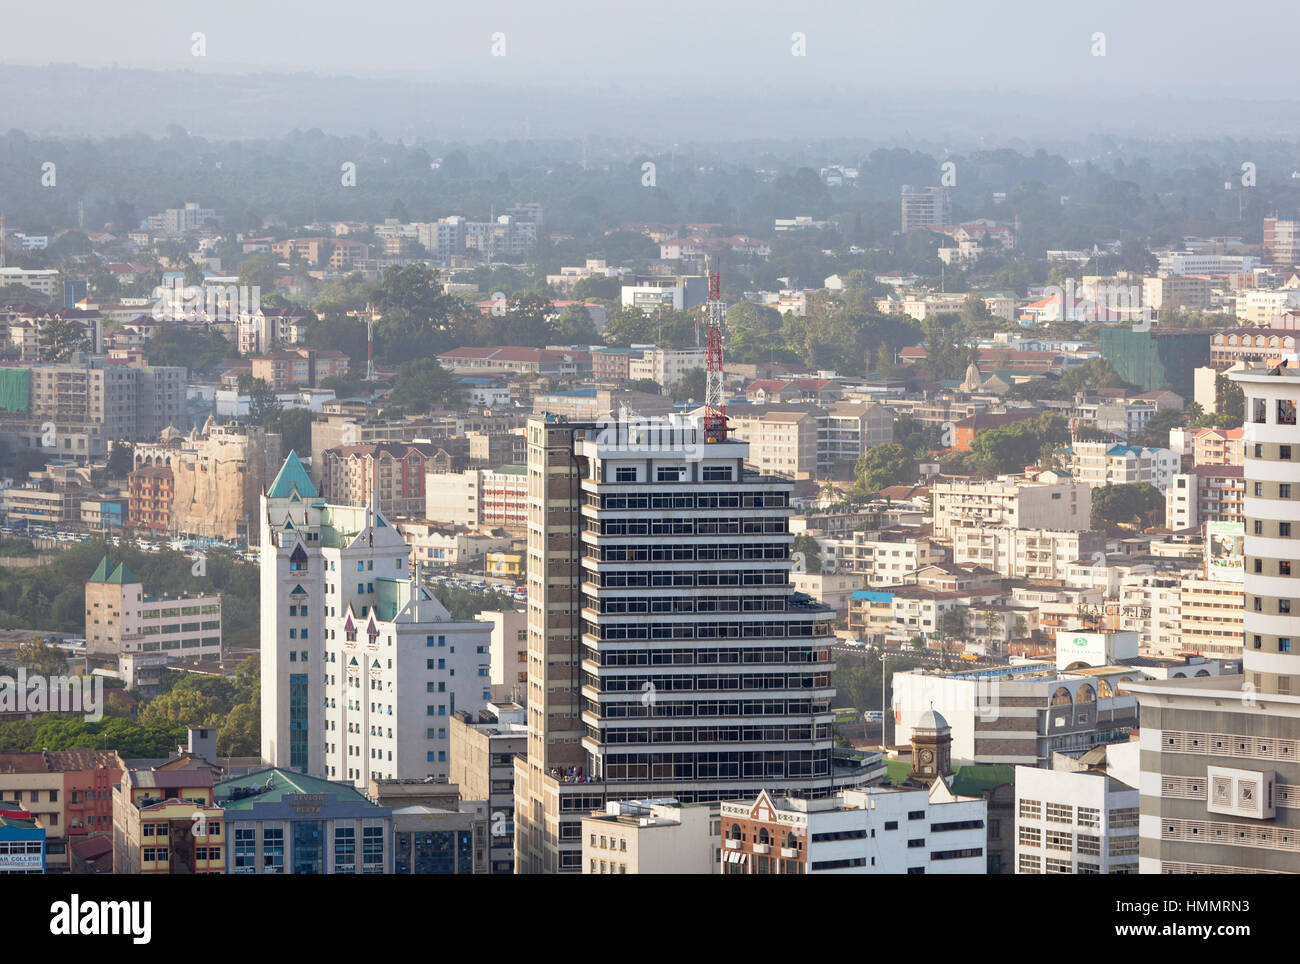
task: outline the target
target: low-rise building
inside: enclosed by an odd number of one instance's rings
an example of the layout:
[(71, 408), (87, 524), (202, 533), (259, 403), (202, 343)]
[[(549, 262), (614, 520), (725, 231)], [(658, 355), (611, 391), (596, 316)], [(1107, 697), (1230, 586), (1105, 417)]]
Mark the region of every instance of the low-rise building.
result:
[(209, 768), (168, 770), (126, 770), (113, 790), (113, 865), (115, 874), (221, 874), (226, 872), (227, 836), (222, 808), (213, 800), (213, 774)]
[(353, 786), (276, 768), (265, 768), (217, 784), (214, 790), (215, 802), (223, 814), (227, 831), (226, 874), (327, 874), (392, 873), (393, 851), (389, 843), (393, 826), (393, 810), (375, 804)]
[(582, 874), (709, 874), (718, 872), (720, 838), (718, 804), (697, 803), (684, 805), (672, 798), (610, 801), (604, 809), (582, 819)]
[(843, 790), (836, 796), (816, 799), (772, 797), (765, 790), (753, 801), (723, 801), (720, 808), (722, 846), (721, 871), (725, 874), (986, 874), (987, 802), (981, 797), (959, 797), (951, 791), (947, 778), (939, 778), (927, 788), (879, 786)]
[(1015, 872), (1019, 874), (1057, 873), (1064, 874), (1137, 874), (1139, 861), (1139, 796), (1138, 743), (1132, 742), (1096, 747), (1076, 759), (1059, 753), (1052, 756), (1052, 768), (1016, 766), (1016, 827)]
[(114, 750), (78, 750), (0, 753), (0, 810), (20, 810), (29, 814), (43, 831), (45, 868), (49, 872), (65, 872), (69, 870), (68, 848), (71, 842), (93, 835), (111, 833), (113, 828), (112, 788), (121, 778), (125, 765)]

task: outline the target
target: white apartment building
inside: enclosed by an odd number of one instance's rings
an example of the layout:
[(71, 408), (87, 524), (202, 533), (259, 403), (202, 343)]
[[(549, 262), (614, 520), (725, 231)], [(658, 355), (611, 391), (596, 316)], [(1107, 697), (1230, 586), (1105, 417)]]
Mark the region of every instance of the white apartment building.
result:
[(987, 801), (982, 798), (954, 795), (944, 777), (937, 779), (927, 788), (879, 786), (847, 789), (833, 797), (814, 799), (773, 796), (764, 791), (753, 801), (725, 801), (721, 804), (722, 874), (986, 874)]
[(953, 564), (971, 563), (985, 567), (1004, 577), (1050, 580), (1064, 580), (1068, 568), (1080, 559), (1092, 559), (1105, 552), (1105, 533), (1091, 530), (1064, 530), (994, 526), (958, 525), (951, 530)]
[(1069, 448), (1069, 468), (1077, 479), (1094, 486), (1145, 483), (1166, 491), (1173, 477), (1182, 469), (1180, 455), (1166, 448), (1151, 448), (1102, 442), (1076, 442)]
[(873, 446), (893, 441), (893, 416), (885, 407), (874, 403), (842, 401), (835, 403), (818, 416), (817, 469), (818, 473), (828, 473), (839, 463), (855, 463), (861, 454)]
[(654, 348), (644, 350), (639, 357), (630, 357), (628, 363), (628, 378), (632, 381), (647, 379), (655, 382), (665, 389), (670, 390), (695, 369), (703, 370), (706, 365), (706, 348)]
[(0, 288), (12, 285), (19, 285), (27, 287), (48, 298), (61, 298), (63, 292), (57, 288), (59, 271), (55, 269), (27, 269), (16, 267), (0, 267)]
[(1248, 274), (1261, 265), (1258, 256), (1246, 255), (1219, 255), (1182, 252), (1171, 252), (1158, 255), (1159, 271), (1178, 276), (1183, 275)]
[(1016, 831), (1015, 866), (1017, 874), (1136, 874), (1138, 870), (1139, 829), (1138, 744), (1134, 742), (1098, 747), (1078, 760), (1059, 754), (1053, 755), (1053, 769), (1016, 766), (1015, 795)]
[(1035, 529), (1090, 529), (1091, 487), (1088, 483), (1044, 472), (1039, 478), (1019, 477), (1003, 477), (990, 481), (966, 481), (938, 483), (930, 489), (934, 518), (933, 535), (940, 540), (950, 539), (954, 528), (959, 525), (980, 525)]
[(503, 466), (498, 469), (469, 469), (459, 473), (435, 472), (426, 473), (424, 514), (426, 519), (449, 526), (523, 528), (527, 522), (527, 478), (523, 466)]
[(868, 587), (896, 585), (907, 581), (905, 577), (928, 565), (946, 561), (947, 553), (943, 548), (928, 538), (895, 532), (868, 531), (853, 533), (850, 539), (818, 540), (823, 547), (823, 569), (832, 563), (836, 568), (863, 574)]
[(1236, 316), (1243, 324), (1266, 328), (1272, 327), (1274, 322), (1286, 311), (1300, 307), (1300, 290), (1288, 289), (1271, 289), (1255, 290), (1247, 289), (1238, 292), (1236, 300)]
[(453, 621), (444, 607), (408, 575), (410, 548), (381, 515), (365, 507), (325, 505), (295, 454), (291, 453), (261, 501), (261, 755), (266, 764), (366, 787), (371, 779), (410, 779), (448, 776), (447, 720), (458, 708), (475, 712), (489, 701), (489, 623)]
[(1132, 573), (1121, 580), (1118, 593), (1119, 605), (1119, 627), (1122, 631), (1138, 633), (1140, 650), (1155, 655), (1173, 655), (1184, 651), (1181, 635), (1182, 581), (1179, 573)]
[(771, 410), (758, 413), (747, 412), (740, 406), (727, 414), (732, 437), (749, 443), (748, 463), (761, 472), (791, 479), (811, 478), (815, 472), (818, 459), (818, 421), (815, 415), (806, 412)]
[(1199, 572), (1184, 575), (1181, 581), (1180, 622), (1180, 646), (1182, 651), (1202, 654), (1208, 657), (1231, 659), (1240, 658), (1243, 638), (1245, 598), (1242, 581), (1236, 580), (1223, 580), (1207, 578)]

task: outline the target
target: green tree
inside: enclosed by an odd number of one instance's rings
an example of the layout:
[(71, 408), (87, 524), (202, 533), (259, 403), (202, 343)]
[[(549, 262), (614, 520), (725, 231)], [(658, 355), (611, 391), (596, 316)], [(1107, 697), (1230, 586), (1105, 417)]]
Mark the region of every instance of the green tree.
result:
[(1102, 485), (1092, 490), (1091, 514), (1090, 521), (1093, 529), (1102, 529), (1108, 526), (1131, 526), (1158, 525), (1163, 523), (1165, 499), (1159, 490), (1146, 483)]
[(915, 461), (900, 443), (892, 442), (872, 446), (860, 456), (855, 466), (856, 486), (860, 492), (874, 494), (889, 486), (913, 482), (917, 479)]
[(259, 286), (263, 296), (269, 295), (275, 290), (275, 282), (280, 273), (279, 265), (271, 255), (264, 253), (255, 253), (239, 262), (236, 271), (241, 285)]
[(47, 322), (41, 331), (39, 353), (41, 361), (54, 362), (68, 361), (74, 353), (88, 351), (92, 348), (90, 340), (84, 327), (77, 323), (57, 318)]
[(107, 463), (107, 475), (113, 479), (121, 479), (126, 477), (131, 471), (133, 467), (133, 446), (131, 442), (126, 440), (116, 440), (112, 444)]
[(274, 411), (266, 417), (263, 423), (267, 431), (280, 434), (282, 438), (282, 450), (286, 452), (292, 450), (299, 452), (309, 452), (311, 448), (311, 434), (312, 414), (308, 409), (294, 408), (288, 408)]
[(687, 371), (684, 375), (673, 387), (671, 393), (674, 401), (683, 402), (694, 400), (700, 403), (704, 402), (706, 387), (706, 371), (701, 368), (695, 368)]
[(822, 570), (822, 559), (820, 546), (815, 538), (805, 532), (796, 536), (792, 542), (792, 558), (797, 555), (802, 557), (803, 563), (803, 571), (810, 574), (820, 574)]
[(426, 358), (404, 362), (400, 367), (390, 398), (393, 403), (416, 413), (425, 413), (435, 406), (454, 408), (459, 404), (463, 393), (463, 387), (454, 374), (442, 367), (436, 359)]
[(958, 605), (945, 610), (939, 618), (938, 630), (941, 637), (947, 640), (957, 640), (962, 639), (967, 635), (969, 622), (969, 607)]
[(17, 663), (33, 674), (40, 675), (48, 678), (68, 674), (68, 664), (62, 650), (44, 638), (32, 637), (19, 644), (16, 654)]

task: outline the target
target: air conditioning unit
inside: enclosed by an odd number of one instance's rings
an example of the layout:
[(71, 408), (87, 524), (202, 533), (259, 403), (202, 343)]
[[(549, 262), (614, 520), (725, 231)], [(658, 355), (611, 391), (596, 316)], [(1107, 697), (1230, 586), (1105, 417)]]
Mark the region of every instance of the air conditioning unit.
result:
[(1207, 810), (1212, 813), (1262, 820), (1275, 818), (1275, 772), (1248, 770), (1215, 766), (1207, 766)]

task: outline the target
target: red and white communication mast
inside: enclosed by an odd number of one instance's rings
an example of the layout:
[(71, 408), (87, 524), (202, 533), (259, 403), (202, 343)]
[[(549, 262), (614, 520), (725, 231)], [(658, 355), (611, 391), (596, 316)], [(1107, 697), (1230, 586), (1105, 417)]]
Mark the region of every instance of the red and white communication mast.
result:
[(726, 441), (727, 435), (723, 365), (722, 330), (723, 308), (720, 293), (720, 275), (716, 272), (709, 272), (709, 299), (707, 303), (707, 319), (708, 323), (704, 435), (706, 443)]

